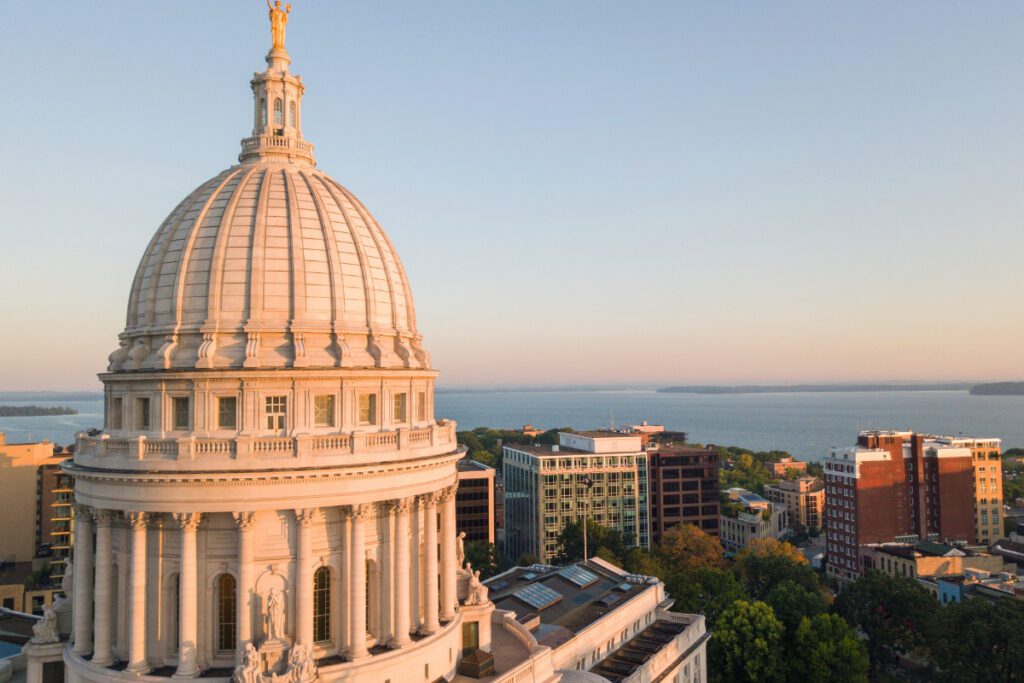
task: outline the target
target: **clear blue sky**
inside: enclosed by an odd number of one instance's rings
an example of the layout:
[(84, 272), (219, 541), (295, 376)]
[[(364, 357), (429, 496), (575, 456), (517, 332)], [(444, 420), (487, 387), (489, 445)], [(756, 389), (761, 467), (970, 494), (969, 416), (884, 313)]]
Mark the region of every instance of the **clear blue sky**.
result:
[[(387, 229), (409, 271), (422, 330), (445, 384), (809, 381), (1021, 377), (1024, 373), (1022, 166), (1024, 153), (1024, 5), (1011, 3), (861, 2), (856, 3), (504, 2), (319, 2), (296, 0), (288, 30), (288, 49), (307, 86), (303, 126), (322, 167), (359, 196)], [(3, 160), (0, 170), (1, 389), (93, 388), (122, 327), (129, 285), (145, 244), (169, 210), (196, 185), (232, 163), (251, 124), (248, 78), (263, 65), (269, 34), (263, 0), (240, 2), (103, 2), (5, 3), (3, 31)]]

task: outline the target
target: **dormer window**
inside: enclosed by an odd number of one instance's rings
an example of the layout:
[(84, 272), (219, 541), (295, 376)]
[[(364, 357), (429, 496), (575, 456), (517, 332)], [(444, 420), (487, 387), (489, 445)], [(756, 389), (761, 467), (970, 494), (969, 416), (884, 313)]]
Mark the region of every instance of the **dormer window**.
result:
[(276, 127), (280, 127), (284, 125), (284, 108), (283, 101), (279, 98), (274, 99), (274, 123)]
[(267, 123), (267, 106), (265, 98), (260, 98), (260, 128), (266, 127)]

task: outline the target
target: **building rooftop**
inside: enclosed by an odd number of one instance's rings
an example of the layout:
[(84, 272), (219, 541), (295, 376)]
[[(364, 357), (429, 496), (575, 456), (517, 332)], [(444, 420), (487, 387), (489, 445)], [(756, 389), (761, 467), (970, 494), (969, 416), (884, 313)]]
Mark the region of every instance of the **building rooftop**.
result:
[(503, 447), (537, 456), (556, 456), (570, 454), (576, 454), (595, 455), (592, 452), (558, 445), (548, 444), (505, 444)]
[(458, 471), (480, 471), (495, 470), (492, 467), (474, 460), (468, 458), (464, 458), (456, 463)]

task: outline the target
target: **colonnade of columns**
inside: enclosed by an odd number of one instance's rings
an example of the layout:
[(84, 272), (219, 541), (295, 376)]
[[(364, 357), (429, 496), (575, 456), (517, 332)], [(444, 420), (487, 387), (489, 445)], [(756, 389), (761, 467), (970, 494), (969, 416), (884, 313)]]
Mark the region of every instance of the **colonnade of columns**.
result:
[[(412, 642), (412, 632), (433, 633), (455, 616), (457, 571), (454, 486), (439, 492), (369, 504), (343, 506), (343, 580), (331, 599), (336, 610), (347, 600), (347, 626), (342, 651), (351, 661), (369, 656), (367, 632), (367, 531), (374, 512), (387, 515), (392, 540), (387, 572), (378, 586), (388, 592), (391, 610), (388, 646), (398, 649)], [(114, 663), (115, 620), (112, 529), (118, 518), (116, 511), (81, 506), (76, 507), (76, 532), (74, 556), (73, 651), (83, 657), (92, 654), (92, 662), (106, 667)], [(197, 562), (197, 535), (203, 513), (174, 513), (169, 516), (180, 538), (177, 677), (197, 676), (200, 672), (198, 639), (199, 569)], [(147, 623), (160, 617), (147, 607), (147, 529), (161, 514), (133, 511), (123, 513), (131, 540), (127, 600), (127, 670), (138, 673), (147, 671)], [(294, 596), (293, 638), (298, 644), (314, 645), (314, 560), (312, 547), (313, 523), (322, 519), (322, 509), (309, 508), (294, 510), (296, 523), (295, 570), (290, 588)], [(256, 644), (253, 631), (254, 601), (258, 568), (254, 562), (254, 511), (232, 512), (238, 536), (237, 549), (236, 637), (238, 662), (249, 643)], [(441, 528), (440, 560), (438, 550), (438, 516)]]

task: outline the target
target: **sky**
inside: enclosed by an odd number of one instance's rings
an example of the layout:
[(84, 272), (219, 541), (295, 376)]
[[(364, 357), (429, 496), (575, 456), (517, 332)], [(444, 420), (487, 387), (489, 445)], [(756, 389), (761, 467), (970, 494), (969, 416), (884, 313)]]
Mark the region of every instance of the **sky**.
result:
[[(335, 2), (296, 0), (286, 34), (294, 70), (306, 83), (302, 132), (316, 147), (318, 165), (359, 196), (386, 229), (404, 262), (415, 296), (418, 322), (444, 387), (544, 384), (636, 384), (1019, 379), (1024, 377), (1023, 161), (1024, 157), (1024, 4), (941, 2), (773, 3), (570, 1)], [(193, 188), (236, 161), (239, 140), (251, 130), (250, 79), (270, 44), (263, 0), (239, 2), (85, 2), (5, 3), (0, 49), (5, 68), (0, 179), (0, 390), (94, 388), (122, 329), (130, 284), (144, 247), (167, 213)]]

